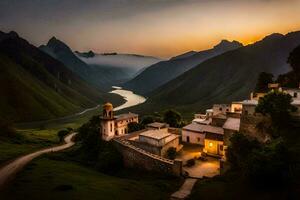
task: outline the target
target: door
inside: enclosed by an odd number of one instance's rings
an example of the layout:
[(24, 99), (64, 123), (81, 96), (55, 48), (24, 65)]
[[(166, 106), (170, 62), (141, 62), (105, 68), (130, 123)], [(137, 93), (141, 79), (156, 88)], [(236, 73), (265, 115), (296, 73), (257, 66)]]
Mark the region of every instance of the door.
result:
[(186, 139), (187, 141), (188, 144), (190, 141), (190, 137), (188, 135)]

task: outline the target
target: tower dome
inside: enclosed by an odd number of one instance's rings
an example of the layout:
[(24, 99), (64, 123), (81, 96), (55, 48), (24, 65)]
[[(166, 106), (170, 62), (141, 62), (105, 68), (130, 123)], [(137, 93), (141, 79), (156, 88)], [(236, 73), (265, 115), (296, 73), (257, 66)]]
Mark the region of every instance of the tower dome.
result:
[(113, 105), (109, 102), (108, 102), (103, 105), (103, 109), (113, 110), (111, 109), (113, 109)]
[(114, 115), (113, 117), (113, 105), (110, 103), (108, 102), (104, 104), (103, 107), (103, 118), (109, 119), (113, 119)]

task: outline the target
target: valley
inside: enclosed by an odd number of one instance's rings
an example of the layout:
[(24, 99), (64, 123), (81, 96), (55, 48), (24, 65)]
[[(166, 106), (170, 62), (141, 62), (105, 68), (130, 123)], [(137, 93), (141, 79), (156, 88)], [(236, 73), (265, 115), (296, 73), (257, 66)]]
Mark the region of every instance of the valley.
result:
[[(270, 12), (274, 1), (264, 2), (264, 13), (255, 6), (258, 2), (240, 4), (236, 1), (220, 2), (199, 1), (187, 2), (132, 1), (87, 2), (83, 5), (76, 2), (59, 1), (55, 6), (46, 0), (32, 3), (13, 5), (23, 16), (5, 18), (13, 21), (26, 19), (23, 24), (19, 22), (0, 30), (0, 199), (35, 200), (46, 199), (100, 199), (172, 200), (197, 199), (298, 199), (300, 192), (300, 135), (300, 36), (299, 25), (284, 29), (257, 23), (264, 19), (273, 19), (283, 13)], [(248, 14), (248, 10), (236, 17), (246, 4), (247, 9), (256, 8), (261, 15), (249, 25), (243, 21)], [(38, 28), (29, 31), (30, 21), (34, 21)], [(0, 3), (0, 13), (5, 13), (1, 6), (7, 6), (12, 2)], [(36, 13), (39, 20), (34, 19), (29, 15)], [(76, 16), (68, 16), (76, 10)], [(222, 13), (233, 10), (230, 15)], [(189, 18), (182, 16), (182, 10)], [(284, 13), (294, 13), (289, 9)], [(209, 9), (218, 6), (217, 10)], [(196, 17), (204, 14), (203, 18)], [(14, 12), (8, 14), (18, 15)]]

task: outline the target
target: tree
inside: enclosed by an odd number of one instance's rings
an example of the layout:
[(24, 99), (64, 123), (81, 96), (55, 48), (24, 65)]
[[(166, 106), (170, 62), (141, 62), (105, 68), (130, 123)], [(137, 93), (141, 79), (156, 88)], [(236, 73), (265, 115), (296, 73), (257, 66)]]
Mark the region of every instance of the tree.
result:
[(256, 112), (261, 113), (264, 115), (268, 115), (271, 117), (273, 130), (275, 134), (272, 135), (276, 137), (276, 131), (286, 128), (289, 124), (291, 120), (291, 116), (290, 113), (295, 111), (298, 109), (292, 105), (291, 106), (292, 98), (289, 94), (287, 94), (280, 92), (271, 92), (262, 98), (260, 98), (259, 102), (256, 108)]
[(261, 72), (258, 78), (258, 80), (255, 88), (255, 92), (267, 92), (269, 90), (268, 85), (268, 84), (273, 82), (273, 74), (264, 72)]
[(295, 48), (290, 54), (288, 58), (288, 61), (287, 61), (293, 69), (295, 73), (296, 72), (299, 76), (300, 74), (300, 46), (299, 46)]
[(164, 122), (169, 124), (172, 127), (180, 127), (181, 123), (181, 118), (182, 120), (181, 114), (176, 111), (172, 110), (167, 110), (164, 114), (163, 118)]
[(69, 134), (71, 132), (68, 130), (60, 130), (57, 134), (59, 138), (60, 142), (62, 142), (65, 136)]
[(135, 122), (130, 122), (128, 125), (128, 133), (130, 133), (144, 129), (144, 126), (142, 124)]
[(145, 125), (155, 122), (154, 117), (150, 116), (147, 116), (143, 117), (143, 118), (141, 122), (141, 124)]
[(168, 148), (168, 149), (166, 153), (167, 153), (167, 157), (170, 159), (174, 160), (176, 157), (177, 152), (175, 147), (172, 147)]
[(230, 140), (230, 144), (227, 150), (227, 154), (226, 157), (232, 168), (237, 169), (241, 169), (247, 164), (246, 159), (250, 156), (253, 149), (257, 149), (261, 148), (260, 144), (257, 140), (253, 138), (252, 140), (249, 139), (244, 135), (240, 133), (236, 133), (231, 136)]

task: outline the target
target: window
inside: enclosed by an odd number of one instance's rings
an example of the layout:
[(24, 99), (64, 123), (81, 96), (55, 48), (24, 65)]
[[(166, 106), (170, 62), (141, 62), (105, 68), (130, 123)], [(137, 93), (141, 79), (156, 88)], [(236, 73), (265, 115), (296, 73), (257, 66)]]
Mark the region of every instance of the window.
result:
[(229, 112), (229, 109), (227, 107), (226, 111)]
[(112, 133), (112, 123), (110, 123), (110, 130)]
[(298, 94), (299, 93), (295, 92), (294, 93), (293, 97), (296, 98), (297, 98)]
[(220, 145), (219, 147), (221, 152), (222, 150), (223, 152), (224, 147), (223, 149), (223, 145)]
[(222, 111), (222, 108), (220, 106), (219, 111)]
[(200, 138), (198, 136), (197, 141), (200, 142)]

